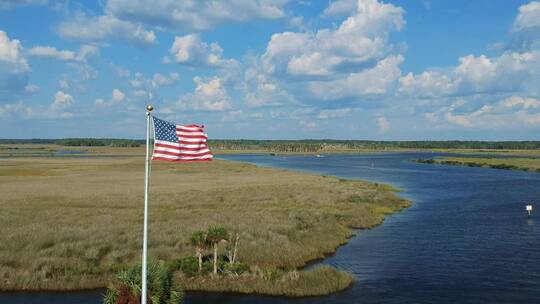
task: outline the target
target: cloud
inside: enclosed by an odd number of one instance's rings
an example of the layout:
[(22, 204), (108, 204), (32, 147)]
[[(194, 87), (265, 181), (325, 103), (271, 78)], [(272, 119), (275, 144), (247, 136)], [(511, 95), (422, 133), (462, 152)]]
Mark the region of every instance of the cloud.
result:
[(62, 91), (57, 91), (53, 103), (51, 104), (51, 108), (55, 110), (59, 110), (64, 109), (70, 107), (73, 103), (74, 100), (72, 96)]
[(381, 117), (377, 118), (377, 123), (378, 129), (380, 134), (384, 134), (388, 132), (390, 129), (390, 122), (384, 117)]
[(109, 14), (100, 16), (88, 16), (79, 12), (75, 16), (72, 20), (60, 23), (57, 29), (58, 34), (62, 37), (86, 41), (102, 41), (112, 39), (122, 40), (140, 46), (145, 46), (152, 45), (157, 43), (157, 39), (153, 31), (146, 30), (140, 25), (118, 19), (114, 16)]
[(183, 36), (176, 36), (173, 44), (170, 49), (170, 54), (172, 55), (175, 62), (192, 66), (219, 68), (226, 68), (238, 63), (233, 59), (223, 59), (222, 56), (223, 50), (216, 41), (209, 45), (206, 43), (200, 40), (199, 36), (194, 34), (190, 34)]
[(312, 81), (309, 85), (310, 91), (313, 97), (322, 100), (337, 100), (347, 98), (375, 97), (391, 93), (396, 80), (401, 76), (401, 72), (399, 66), (405, 59), (400, 55), (385, 58), (378, 62), (375, 67), (356, 73), (351, 73), (345, 77), (334, 80), (326, 81)]
[(462, 99), (455, 100), (450, 106), (444, 106), (437, 111), (430, 113), (425, 113), (425, 117), (430, 123), (434, 124), (442, 122), (446, 122), (457, 127), (468, 129), (488, 129), (492, 130), (505, 129), (512, 127), (540, 126), (540, 100), (530, 97), (511, 96), (492, 103), (486, 103), (474, 106), (473, 102)]
[(172, 84), (178, 81), (179, 77), (179, 73), (173, 72), (168, 75), (169, 76), (158, 73), (154, 74), (153, 78), (151, 82), (152, 86), (157, 88), (158, 87), (167, 86)]
[(0, 100), (11, 99), (12, 97), (24, 92), (25, 88), (28, 83), (28, 73), (30, 72), (30, 68), (26, 59), (23, 55), (21, 44), (19, 40), (9, 38), (6, 32), (0, 30)]
[(433, 71), (426, 71), (416, 75), (410, 73), (399, 79), (399, 92), (408, 95), (419, 97), (435, 97), (459, 95), (466, 95), (482, 93), (491, 94), (503, 92), (519, 91), (528, 85), (534, 78), (534, 74), (540, 66), (539, 57), (540, 53), (536, 52), (506, 52), (501, 55), (491, 58), (484, 55), (477, 56), (469, 55), (459, 58), (459, 64), (447, 72)]
[(124, 101), (125, 99), (125, 95), (121, 90), (117, 89), (113, 89), (112, 93), (111, 100), (116, 103), (120, 103)]
[(0, 117), (4, 117), (19, 116), (25, 118), (29, 118), (33, 116), (34, 112), (32, 108), (28, 106), (27, 106), (21, 101), (17, 101), (19, 102), (12, 103), (0, 104)]
[(263, 1), (255, 0), (238, 0), (216, 1), (211, 0), (195, 1), (184, 1), (164, 0), (160, 1), (142, 0), (107, 0), (106, 11), (118, 18), (137, 23), (143, 23), (156, 28), (163, 28), (175, 31), (181, 31), (206, 30), (221, 24), (233, 22), (243, 22), (256, 19), (267, 19), (271, 20), (284, 17), (286, 14), (283, 7), (289, 1), (285, 0), (267, 0)]
[(229, 110), (232, 106), (231, 102), (226, 90), (223, 86), (221, 79), (216, 77), (206, 80), (206, 81), (199, 77), (195, 77), (194, 80), (196, 87), (194, 93), (190, 93), (183, 96), (177, 102), (178, 106), (182, 109), (209, 111), (220, 111)]
[(342, 109), (329, 109), (321, 110), (317, 116), (318, 119), (324, 119), (341, 118), (349, 115), (353, 112), (351, 108), (344, 108)]
[(390, 50), (386, 42), (389, 31), (400, 30), (405, 24), (403, 9), (390, 4), (381, 3), (375, 0), (359, 0), (355, 13), (349, 17), (336, 29), (322, 29), (313, 34), (287, 32), (274, 34), (269, 42), (265, 54), (261, 57), (268, 73), (283, 73), (293, 76), (332, 76), (337, 73), (348, 72), (353, 68), (360, 69), (385, 56)]
[(520, 31), (526, 29), (540, 27), (540, 1), (533, 1), (529, 3), (519, 7), (519, 12), (514, 22), (513, 29), (516, 31)]
[(358, 0), (335, 0), (330, 3), (328, 7), (324, 10), (322, 16), (325, 17), (341, 16), (349, 14), (352, 11), (356, 10)]
[(56, 48), (48, 46), (36, 46), (38, 47), (29, 48), (28, 53), (30, 56), (49, 57), (67, 61), (76, 59), (76, 55), (75, 53), (71, 51), (61, 50), (57, 50)]
[(534, 98), (525, 98), (514, 96), (513, 96), (501, 101), (502, 105), (509, 108), (520, 107), (525, 110), (538, 108), (540, 105), (540, 101)]
[(26, 119), (50, 119), (69, 118), (73, 116), (73, 114), (67, 110), (72, 106), (74, 100), (72, 96), (62, 91), (57, 91), (52, 102), (48, 107), (44, 106), (37, 106), (33, 107), (25, 104), (23, 101), (19, 101), (12, 103), (0, 104), (0, 117), (14, 117)]
[[(520, 7), (512, 28), (511, 37), (512, 44), (507, 45), (500, 54), (495, 56), (477, 55), (472, 54), (460, 57), (456, 66), (443, 69), (431, 69), (418, 74), (409, 73), (399, 79), (398, 94), (420, 98), (428, 98), (435, 99), (443, 97), (461, 96), (466, 97), (480, 94), (496, 96), (509, 93), (534, 94), (539, 94), (538, 83), (540, 79), (540, 37), (538, 29), (540, 28), (540, 1), (533, 1)], [(451, 120), (461, 118), (448, 115)]]
[(421, 98), (428, 97), (438, 97), (443, 95), (452, 94), (455, 90), (457, 85), (456, 81), (449, 76), (442, 72), (436, 71), (426, 71), (416, 75), (410, 72), (399, 79), (399, 87), (398, 91), (407, 95), (414, 95)]
[[(80, 76), (85, 80), (93, 79), (97, 78), (97, 71), (89, 64), (88, 59), (99, 54), (99, 47), (92, 45), (82, 45), (78, 51), (64, 50), (58, 50), (57, 48), (50, 46), (36, 46), (29, 49), (27, 51), (28, 56), (44, 58), (52, 58), (67, 63), (68, 66), (76, 71), (75, 75)], [(61, 89), (68, 89), (70, 86), (66, 75), (63, 75), (64, 79), (59, 80)], [(78, 80), (73, 76), (69, 78), (70, 82), (75, 82)]]
[(153, 95), (154, 91), (160, 87), (169, 86), (177, 83), (180, 78), (179, 74), (175, 72), (172, 72), (167, 75), (159, 73), (155, 73), (152, 78), (146, 78), (141, 72), (137, 72), (132, 80), (129, 81), (133, 89), (133, 95), (140, 97), (149, 95)]
[(39, 91), (39, 86), (38, 86), (34, 84), (27, 84), (25, 87), (25, 91), (29, 93), (33, 93)]
[(474, 120), (486, 112), (482, 109), (479, 109), (479, 110), (469, 114), (457, 114), (457, 115), (450, 111), (444, 113), (444, 117), (448, 122), (456, 124), (460, 126), (470, 128), (474, 126)]
[(22, 47), (20, 41), (15, 39), (10, 40), (6, 32), (0, 30), (0, 63), (8, 65), (12, 72), (17, 73), (21, 73), (29, 71), (29, 67), (26, 59), (22, 54)]
[(0, 3), (0, 9), (7, 9), (18, 6), (42, 5), (48, 4), (48, 0), (2, 0)]
[[(388, 41), (389, 32), (401, 30), (405, 24), (403, 8), (373, 0), (360, 0), (355, 2), (332, 2), (326, 12), (336, 12), (339, 5), (348, 7), (351, 14), (336, 28), (325, 28), (312, 32), (285, 32), (273, 34), (264, 52), (260, 57), (260, 71), (256, 77), (262, 79), (272, 87), (280, 88), (287, 95), (294, 97), (289, 100), (309, 100), (313, 102), (340, 100), (344, 99), (357, 100), (366, 98), (379, 97), (393, 93), (393, 87), (401, 75), (399, 66), (404, 60), (401, 55), (395, 53), (395, 49)], [(257, 91), (252, 88), (248, 91), (253, 95)], [(340, 11), (346, 10), (340, 7)]]
[(248, 67), (245, 71), (242, 87), (245, 94), (245, 102), (249, 107), (273, 106), (296, 102), (294, 97), (281, 87), (279, 83), (273, 80), (266, 74), (255, 67)]

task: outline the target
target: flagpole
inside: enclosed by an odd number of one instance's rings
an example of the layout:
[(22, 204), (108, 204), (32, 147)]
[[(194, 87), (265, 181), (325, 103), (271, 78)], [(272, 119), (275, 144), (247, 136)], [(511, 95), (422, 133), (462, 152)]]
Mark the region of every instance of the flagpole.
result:
[(145, 170), (145, 185), (144, 208), (144, 223), (143, 242), (142, 265), (142, 285), (141, 304), (147, 304), (147, 250), (148, 228), (148, 203), (149, 181), (150, 152), (150, 144), (151, 116), (151, 112), (154, 108), (150, 105), (147, 105), (146, 110), (147, 122), (146, 147)]

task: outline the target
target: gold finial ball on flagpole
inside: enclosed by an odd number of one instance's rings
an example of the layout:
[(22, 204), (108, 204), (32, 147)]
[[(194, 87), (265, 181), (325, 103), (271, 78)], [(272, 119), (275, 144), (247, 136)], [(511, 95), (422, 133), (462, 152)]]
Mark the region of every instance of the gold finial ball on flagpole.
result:
[(147, 111), (150, 112), (153, 110), (153, 106), (151, 105), (147, 105), (146, 108)]

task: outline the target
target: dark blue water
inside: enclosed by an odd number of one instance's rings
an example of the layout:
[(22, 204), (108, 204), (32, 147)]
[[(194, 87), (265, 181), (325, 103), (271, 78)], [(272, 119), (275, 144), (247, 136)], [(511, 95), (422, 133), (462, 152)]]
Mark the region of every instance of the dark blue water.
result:
[[(540, 174), (515, 171), (413, 163), (409, 159), (433, 157), (433, 154), (390, 153), (357, 155), (327, 155), (321, 158), (307, 156), (229, 155), (220, 158), (254, 163), (259, 165), (277, 167), (356, 179), (362, 179), (391, 184), (404, 190), (400, 195), (413, 201), (414, 205), (405, 211), (388, 217), (383, 225), (371, 230), (361, 231), (334, 255), (323, 262), (346, 270), (354, 274), (359, 281), (348, 290), (328, 296), (297, 299), (243, 295), (198, 293), (188, 293), (185, 303), (209, 303), (540, 303), (540, 212), (527, 219), (524, 202), (540, 200)], [(0, 296), (0, 303), (84, 303), (56, 295), (46, 299), (29, 296), (18, 298), (5, 294)], [(80, 296), (89, 303), (100, 303), (99, 293)]]

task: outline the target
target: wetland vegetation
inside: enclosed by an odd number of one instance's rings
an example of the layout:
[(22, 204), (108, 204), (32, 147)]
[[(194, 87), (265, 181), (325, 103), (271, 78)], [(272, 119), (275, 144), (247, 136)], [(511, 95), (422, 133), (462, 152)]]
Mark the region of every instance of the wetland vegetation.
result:
[[(307, 270), (300, 269), (310, 262), (333, 252), (355, 233), (355, 229), (369, 228), (381, 223), (386, 215), (408, 207), (411, 203), (398, 197), (390, 186), (261, 167), (242, 163), (216, 160), (209, 163), (153, 163), (151, 183), (149, 253), (151, 260), (173, 267), (173, 281), (184, 286), (186, 290), (228, 291), (293, 296), (320, 295), (347, 288), (355, 279), (349, 274), (329, 266), (317, 267)], [(0, 159), (0, 197), (2, 229), (0, 236), (0, 285), (2, 290), (73, 290), (105, 287), (115, 279), (117, 273), (137, 264), (141, 257), (144, 163), (139, 148), (85, 147), (88, 153), (102, 153), (103, 157), (4, 157)], [(197, 232), (217, 226), (226, 228), (228, 236), (238, 236), (240, 241), (235, 259), (236, 267), (227, 266), (228, 244), (214, 240), (218, 245), (217, 276), (204, 270), (213, 265), (212, 250), (204, 249), (202, 271), (198, 271), (197, 242), (191, 237)], [(187, 256), (197, 268), (195, 274), (185, 265)], [(135, 157), (117, 151), (138, 152)], [(43, 150), (59, 149), (51, 144)]]
[(479, 167), (499, 169), (540, 172), (540, 158), (519, 156), (517, 157), (443, 157), (431, 159), (420, 159), (416, 161), (420, 163), (448, 165), (456, 165), (472, 167)]

